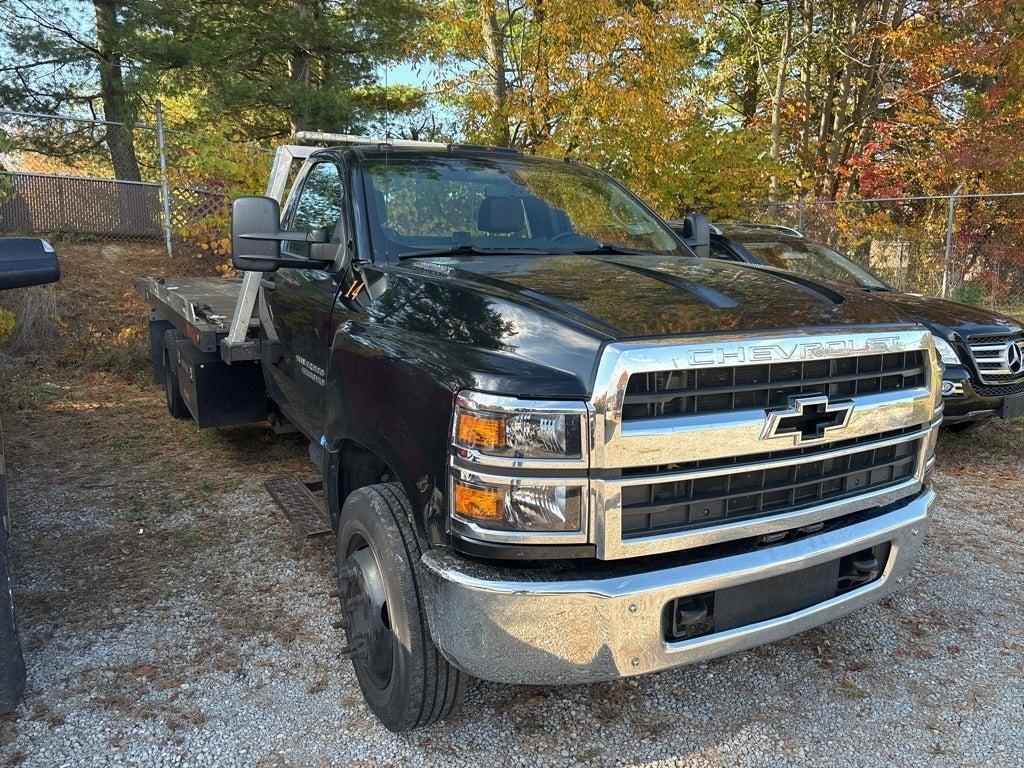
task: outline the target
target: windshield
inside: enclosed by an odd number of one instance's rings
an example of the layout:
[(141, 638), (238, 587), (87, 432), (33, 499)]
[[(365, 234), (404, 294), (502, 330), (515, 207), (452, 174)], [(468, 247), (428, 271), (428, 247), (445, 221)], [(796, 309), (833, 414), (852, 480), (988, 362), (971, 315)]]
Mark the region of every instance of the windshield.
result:
[(762, 233), (728, 232), (729, 237), (739, 242), (752, 254), (773, 266), (812, 278), (822, 278), (855, 285), (862, 288), (884, 290), (888, 289), (887, 285), (869, 272), (838, 252), (820, 243), (802, 238), (790, 237), (767, 237)]
[(659, 219), (648, 212), (632, 195), (596, 171), (577, 165), (517, 156), (470, 155), (393, 157), (365, 160), (363, 167), (373, 248), (378, 259), (448, 249), (521, 253), (581, 252), (610, 247), (651, 252), (690, 255)]

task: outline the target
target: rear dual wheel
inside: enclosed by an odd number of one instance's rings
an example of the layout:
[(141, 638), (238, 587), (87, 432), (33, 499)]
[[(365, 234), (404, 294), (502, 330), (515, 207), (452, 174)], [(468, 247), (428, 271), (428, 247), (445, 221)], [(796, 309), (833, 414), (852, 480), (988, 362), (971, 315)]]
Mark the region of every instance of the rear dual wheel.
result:
[(340, 514), (337, 543), (338, 585), (343, 611), (342, 621), (358, 682), (369, 707), (390, 731), (406, 731), (429, 725), (447, 717), (464, 697), (469, 677), (447, 662), (432, 641), (424, 610), (420, 559), (423, 547), (412, 523), (410, 505), (399, 483), (389, 483), (358, 489), (349, 495)]
[(181, 395), (178, 374), (176, 343), (181, 334), (175, 330), (169, 330), (164, 334), (163, 357), (163, 371), (166, 402), (169, 414), (175, 418), (182, 419), (191, 416)]

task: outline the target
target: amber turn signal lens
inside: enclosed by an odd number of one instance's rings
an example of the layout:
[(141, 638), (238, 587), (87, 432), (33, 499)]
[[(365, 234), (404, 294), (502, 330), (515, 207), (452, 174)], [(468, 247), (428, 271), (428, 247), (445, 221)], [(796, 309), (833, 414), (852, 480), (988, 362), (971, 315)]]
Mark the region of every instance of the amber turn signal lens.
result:
[(503, 490), (478, 488), (468, 486), (456, 481), (454, 485), (454, 512), (464, 518), (488, 520), (499, 520), (503, 518), (504, 495)]
[(505, 447), (505, 424), (504, 419), (480, 416), (464, 412), (459, 412), (456, 434), (458, 442), (464, 445), (492, 450), (496, 450)]

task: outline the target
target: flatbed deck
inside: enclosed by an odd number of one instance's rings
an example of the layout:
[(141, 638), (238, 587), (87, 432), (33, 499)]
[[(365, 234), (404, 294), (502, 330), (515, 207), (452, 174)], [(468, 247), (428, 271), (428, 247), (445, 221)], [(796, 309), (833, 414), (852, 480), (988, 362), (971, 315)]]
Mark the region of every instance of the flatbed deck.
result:
[[(135, 279), (135, 286), (150, 307), (150, 320), (166, 320), (205, 352), (216, 351), (227, 337), (232, 325), (243, 282), (243, 278), (195, 277), (167, 278), (141, 277)], [(221, 351), (226, 360), (253, 359), (248, 349), (254, 341), (232, 346), (231, 352)], [(259, 318), (251, 317), (248, 324), (250, 330), (259, 326)]]

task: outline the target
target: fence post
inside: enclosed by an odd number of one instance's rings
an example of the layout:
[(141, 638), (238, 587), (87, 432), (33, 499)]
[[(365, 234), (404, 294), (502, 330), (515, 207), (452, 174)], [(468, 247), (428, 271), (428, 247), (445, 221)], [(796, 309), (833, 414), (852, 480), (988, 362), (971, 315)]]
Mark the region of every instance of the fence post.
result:
[(155, 106), (156, 131), (161, 177), (161, 190), (163, 226), (167, 254), (169, 258), (173, 258), (171, 227), (171, 216), (165, 145), (162, 103), (156, 99)]
[(953, 237), (955, 225), (955, 217), (956, 197), (962, 189), (966, 182), (961, 182), (954, 190), (949, 197), (948, 206), (946, 234), (945, 248), (942, 279), (940, 295), (943, 299), (947, 297), (948, 286), (949, 282), (949, 274), (953, 243)]

